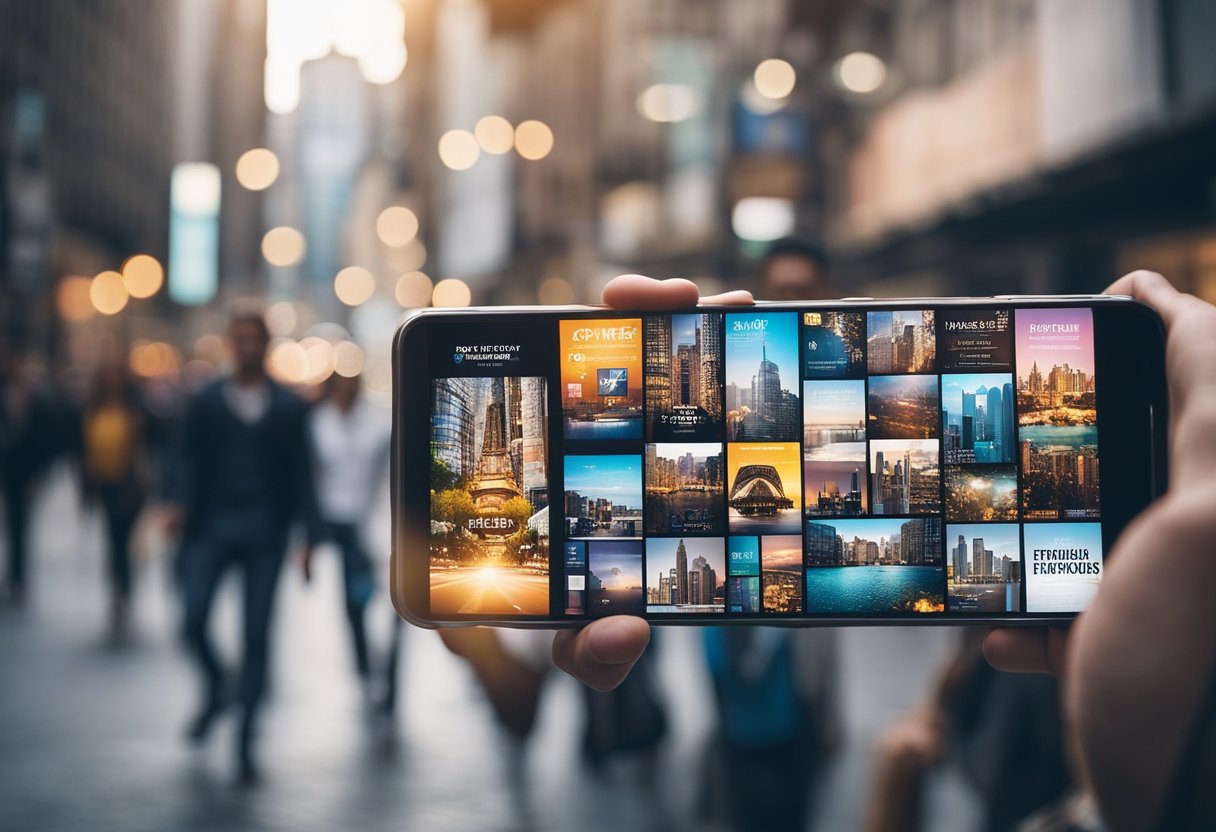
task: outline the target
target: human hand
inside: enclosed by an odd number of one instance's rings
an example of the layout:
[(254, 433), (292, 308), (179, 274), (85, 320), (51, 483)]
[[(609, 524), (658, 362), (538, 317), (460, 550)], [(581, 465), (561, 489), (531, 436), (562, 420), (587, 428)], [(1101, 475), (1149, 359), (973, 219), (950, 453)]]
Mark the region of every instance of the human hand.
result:
[[(578, 630), (562, 630), (554, 639), (552, 654), (555, 665), (590, 687), (602, 691), (610, 690), (622, 682), (649, 642), (651, 629), (645, 620), (633, 616), (613, 616), (592, 623)], [(658, 280), (640, 275), (621, 275), (611, 280), (602, 293), (605, 305), (621, 310), (655, 311), (690, 308), (702, 303), (729, 305), (748, 305), (754, 302), (750, 292), (738, 290), (701, 298), (696, 283), (682, 279)]]
[(1104, 818), (1113, 830), (1140, 830), (1157, 823), (1183, 748), (1211, 682), (1216, 656), (1216, 610), (1209, 599), (1216, 582), (1216, 558), (1211, 558), (1211, 542), (1216, 534), (1216, 347), (1216, 308), (1190, 295), (1180, 294), (1160, 275), (1138, 271), (1115, 282), (1107, 291), (1130, 295), (1156, 308), (1167, 328), (1167, 375), (1170, 399), (1169, 492), (1135, 520), (1122, 535), (1108, 558), (1109, 564), (1093, 603), (1074, 623), (1071, 632), (994, 630), (987, 638), (984, 651), (993, 664), (1001, 669), (1063, 672), (1065, 713), (1077, 734), (1086, 772)]

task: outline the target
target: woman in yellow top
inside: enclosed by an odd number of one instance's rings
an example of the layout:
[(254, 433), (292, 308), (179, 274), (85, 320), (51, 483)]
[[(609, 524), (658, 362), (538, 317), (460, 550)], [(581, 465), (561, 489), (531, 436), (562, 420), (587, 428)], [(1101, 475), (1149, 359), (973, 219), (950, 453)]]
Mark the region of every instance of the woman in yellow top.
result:
[(135, 382), (123, 364), (112, 360), (99, 366), (92, 380), (82, 416), (82, 473), (86, 499), (98, 500), (102, 508), (106, 524), (109, 572), (112, 592), (111, 619), (116, 631), (125, 626), (128, 617), (132, 577), (130, 545), (132, 533), (147, 492), (146, 466), (148, 458), (145, 428), (147, 420)]

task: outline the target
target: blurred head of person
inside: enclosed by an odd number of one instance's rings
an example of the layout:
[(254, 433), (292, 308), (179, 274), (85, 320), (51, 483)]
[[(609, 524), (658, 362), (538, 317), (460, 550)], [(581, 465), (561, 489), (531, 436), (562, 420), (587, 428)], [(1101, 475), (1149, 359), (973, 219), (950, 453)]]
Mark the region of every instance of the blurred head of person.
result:
[(250, 311), (240, 311), (233, 314), (229, 322), (228, 333), (234, 364), (234, 374), (238, 381), (259, 381), (265, 378), (265, 368), (266, 354), (270, 339), (269, 329), (261, 313)]
[(763, 300), (784, 301), (833, 299), (842, 296), (839, 288), (832, 283), (828, 276), (828, 260), (824, 249), (811, 241), (797, 238), (787, 238), (774, 242), (767, 251), (760, 265), (758, 287), (758, 298)]
[(346, 377), (335, 373), (328, 378), (326, 389), (326, 397), (336, 405), (342, 412), (349, 412), (357, 402), (361, 387), (361, 376)]

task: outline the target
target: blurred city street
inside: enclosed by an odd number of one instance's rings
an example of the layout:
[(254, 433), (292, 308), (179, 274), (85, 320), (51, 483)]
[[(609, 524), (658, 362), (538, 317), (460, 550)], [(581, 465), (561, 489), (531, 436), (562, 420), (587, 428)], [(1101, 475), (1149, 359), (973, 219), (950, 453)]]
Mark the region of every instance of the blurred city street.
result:
[[(313, 583), (305, 586), (297, 569), (284, 569), (270, 701), (264, 727), (266, 782), (256, 790), (233, 788), (230, 758), (232, 726), (225, 720), (206, 749), (193, 750), (181, 735), (196, 701), (195, 679), (175, 637), (179, 612), (171, 591), (167, 552), (142, 565), (130, 640), (117, 644), (106, 635), (100, 531), (95, 514), (71, 523), (77, 507), (66, 470), (53, 476), (35, 525), (37, 587), (27, 609), (0, 611), (0, 735), (1, 829), (177, 830), (326, 830), (330, 829), (643, 830), (706, 828), (696, 811), (712, 706), (695, 628), (667, 628), (660, 632), (664, 697), (671, 706), (672, 732), (658, 769), (626, 764), (595, 777), (578, 759), (584, 717), (578, 685), (560, 674), (552, 674), (538, 731), (523, 754), (497, 728), (466, 666), (446, 652), (434, 634), (407, 628), (402, 672), (406, 689), (398, 718), (391, 722), (365, 714), (351, 666), (334, 558), (322, 555)], [(856, 828), (866, 804), (873, 745), (878, 730), (927, 693), (927, 685), (957, 636), (953, 630), (858, 629), (844, 632), (843, 696), (847, 739), (817, 791), (812, 815), (819, 830)], [(937, 830), (973, 829), (977, 809), (948, 770), (928, 795)], [(391, 611), (380, 593), (369, 611), (377, 644), (386, 644)], [(221, 599), (218, 629), (232, 648), (236, 605), (232, 594)]]
[[(663, 626), (642, 659), (620, 688), (597, 695), (552, 665), (546, 634), (482, 629), (439, 635), (401, 622), (388, 600), (390, 434), (400, 434), (401, 517), (420, 509), (428, 479), (431, 596), (402, 569), (397, 588), (426, 597), (433, 616), (511, 610), (522, 615), (630, 612), (783, 615), (906, 611), (947, 615), (970, 604), (1014, 614), (1033, 610), (1023, 586), (1030, 523), (1085, 519), (1087, 550), (1101, 553), (1109, 503), (1098, 475), (1098, 363), (991, 341), (1001, 381), (946, 357), (979, 323), (889, 309), (883, 298), (984, 297), (1006, 335), (1019, 297), (1090, 296), (1132, 270), (1160, 271), (1177, 290), (1216, 302), (1216, 2), (1192, 0), (0, 0), (0, 830), (448, 830), (1016, 832), (1063, 808), (1035, 832), (1060, 832), (1087, 797), (1054, 676), (999, 672), (985, 659), (979, 630), (880, 627), (818, 631)], [(418, 309), (596, 304), (620, 274), (689, 279), (705, 294), (740, 289), (763, 301), (876, 301), (867, 314), (829, 304), (793, 311), (624, 312), (613, 325), (512, 328), (507, 316), (484, 317), (444, 350), (393, 337)], [(398, 687), (387, 686), (390, 646), (399, 643)], [(428, 389), (401, 383), (422, 366)]]

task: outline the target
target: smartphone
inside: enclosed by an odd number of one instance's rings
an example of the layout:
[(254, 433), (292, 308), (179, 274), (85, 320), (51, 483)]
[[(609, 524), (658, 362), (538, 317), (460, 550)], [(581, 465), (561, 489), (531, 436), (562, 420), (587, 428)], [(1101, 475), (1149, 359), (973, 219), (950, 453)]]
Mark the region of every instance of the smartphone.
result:
[(591, 307), (424, 310), (404, 322), (394, 338), (393, 524), (392, 598), (401, 616), (420, 626), (562, 627), (616, 614), (640, 615), (653, 623), (798, 625), (895, 624), (1039, 624), (1071, 619), (1093, 599), (1118, 533), (1165, 488), (1166, 401), (1164, 328), (1153, 309), (1123, 296), (1082, 295), (774, 303), (665, 312), (625, 312)]

